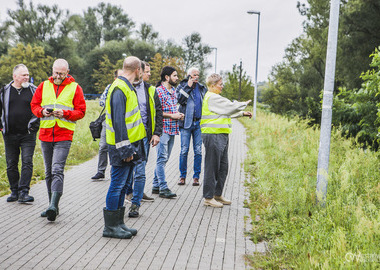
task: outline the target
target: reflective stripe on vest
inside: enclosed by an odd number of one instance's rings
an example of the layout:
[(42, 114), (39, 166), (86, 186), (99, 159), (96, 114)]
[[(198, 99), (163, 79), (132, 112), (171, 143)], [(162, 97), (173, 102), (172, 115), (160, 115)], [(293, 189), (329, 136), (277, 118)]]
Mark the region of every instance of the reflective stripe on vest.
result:
[[(78, 84), (73, 82), (65, 86), (57, 86), (60, 87), (64, 87), (58, 97), (56, 97), (55, 89), (54, 87), (55, 85), (48, 80), (44, 82), (42, 92), (42, 98), (41, 107), (46, 108), (58, 109), (67, 110), (74, 110), (73, 100)], [(53, 116), (48, 117), (41, 117), (41, 128), (50, 128), (54, 127), (57, 122), (59, 127), (74, 131), (76, 122), (68, 120), (64, 118), (57, 118)]]
[(216, 134), (225, 133), (229, 134), (232, 130), (231, 129), (232, 127), (231, 120), (230, 116), (225, 115), (221, 115), (214, 113), (209, 110), (208, 102), (210, 97), (216, 93), (210, 92), (208, 91), (205, 95), (203, 102), (202, 109), (202, 115), (200, 123), (201, 131), (203, 133)]
[[(114, 145), (118, 148), (129, 145), (132, 143), (142, 139), (146, 136), (146, 132), (142, 120), (138, 105), (137, 95), (132, 91), (124, 81), (120, 79), (116, 79), (110, 87), (107, 95), (106, 102), (106, 138), (107, 144)], [(110, 103), (112, 94), (115, 88), (119, 89), (123, 92), (126, 97), (127, 103), (126, 101), (125, 122), (128, 136), (128, 140), (120, 141), (122, 142), (115, 143), (115, 129), (114, 131), (111, 115), (111, 108)]]

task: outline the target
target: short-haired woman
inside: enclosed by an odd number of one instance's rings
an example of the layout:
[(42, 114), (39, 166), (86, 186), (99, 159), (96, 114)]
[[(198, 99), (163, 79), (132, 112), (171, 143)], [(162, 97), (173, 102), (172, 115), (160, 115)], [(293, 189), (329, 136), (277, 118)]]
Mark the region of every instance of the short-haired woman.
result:
[(218, 74), (211, 74), (206, 81), (208, 91), (205, 95), (203, 102), (201, 124), (202, 139), (205, 149), (204, 182), (203, 188), (204, 206), (220, 207), (231, 204), (231, 201), (224, 198), (222, 194), (225, 182), (228, 172), (228, 153), (229, 133), (231, 133), (231, 118), (246, 116), (251, 118), (252, 114), (247, 111), (243, 111), (252, 100), (243, 102), (233, 101), (219, 95), (223, 88), (223, 82), (222, 77)]

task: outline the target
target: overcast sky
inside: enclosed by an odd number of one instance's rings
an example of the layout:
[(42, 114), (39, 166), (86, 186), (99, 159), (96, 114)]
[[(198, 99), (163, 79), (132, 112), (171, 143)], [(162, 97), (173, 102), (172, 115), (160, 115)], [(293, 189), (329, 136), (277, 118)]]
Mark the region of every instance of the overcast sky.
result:
[[(57, 5), (62, 9), (67, 9), (72, 13), (81, 14), (90, 6), (94, 7), (100, 2), (110, 3), (121, 7), (130, 16), (137, 26), (144, 22), (152, 24), (155, 31), (159, 32), (160, 38), (165, 40), (171, 39), (180, 44), (184, 37), (189, 35), (193, 32), (199, 32), (204, 43), (217, 48), (217, 73), (221, 70), (232, 70), (233, 64), (239, 64), (241, 59), (243, 63), (243, 67), (252, 78), (254, 78), (256, 56), (256, 44), (258, 16), (246, 14), (248, 10), (261, 11), (260, 25), (258, 81), (266, 80), (272, 66), (281, 61), (284, 54), (284, 50), (291, 41), (302, 33), (302, 22), (304, 18), (300, 16), (296, 7), (297, 0), (193, 0), (189, 1), (169, 0), (137, 0), (133, 1), (127, 0), (106, 0), (102, 1), (92, 0), (33, 0), (34, 4)], [(5, 21), (7, 9), (17, 9), (16, 0), (0, 0), (0, 20)], [(213, 65), (209, 73), (214, 71), (215, 55), (215, 49), (208, 59)], [(24, 0), (28, 5), (30, 0)]]

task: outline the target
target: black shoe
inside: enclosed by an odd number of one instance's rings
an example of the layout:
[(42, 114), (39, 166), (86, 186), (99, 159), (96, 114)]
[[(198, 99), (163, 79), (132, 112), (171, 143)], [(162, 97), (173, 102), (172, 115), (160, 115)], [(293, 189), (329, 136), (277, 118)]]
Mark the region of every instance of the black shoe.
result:
[(165, 190), (161, 190), (159, 193), (159, 197), (166, 198), (172, 198), (177, 196), (176, 194), (171, 192), (170, 189), (163, 189)]
[(91, 178), (91, 179), (95, 180), (104, 179), (105, 176), (103, 176), (105, 175), (99, 172), (96, 174), (96, 175)]
[(13, 202), (18, 200), (18, 192), (16, 191), (12, 191), (11, 195), (7, 198), (7, 202)]
[(130, 207), (128, 216), (134, 218), (134, 217), (138, 217), (139, 215), (139, 206), (135, 205), (137, 204), (132, 204), (132, 206)]
[(25, 203), (32, 202), (34, 201), (34, 197), (29, 195), (28, 192), (24, 191), (23, 191), (21, 192), (20, 192), (18, 200), (19, 203)]
[(159, 187), (153, 187), (152, 190), (152, 194), (159, 194), (160, 192), (159, 191)]

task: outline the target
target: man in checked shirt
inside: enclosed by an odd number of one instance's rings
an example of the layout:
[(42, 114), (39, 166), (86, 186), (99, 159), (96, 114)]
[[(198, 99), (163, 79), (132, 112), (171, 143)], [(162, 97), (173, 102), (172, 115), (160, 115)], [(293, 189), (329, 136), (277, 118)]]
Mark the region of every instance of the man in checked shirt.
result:
[(152, 193), (159, 194), (160, 197), (165, 198), (173, 198), (177, 196), (175, 193), (172, 193), (167, 184), (165, 177), (165, 167), (170, 155), (174, 143), (175, 135), (179, 135), (179, 129), (178, 120), (184, 120), (184, 114), (178, 112), (177, 105), (177, 100), (175, 86), (177, 85), (178, 79), (177, 71), (172, 66), (166, 66), (161, 70), (160, 80), (155, 87), (162, 105), (163, 117), (163, 131), (157, 149), (157, 159), (153, 182)]

